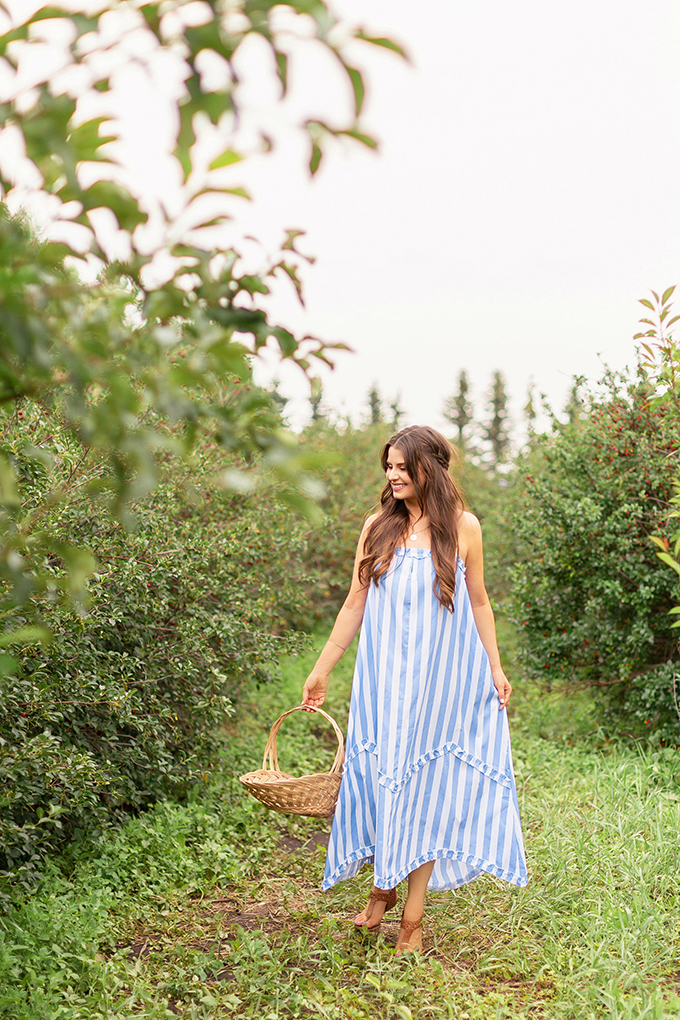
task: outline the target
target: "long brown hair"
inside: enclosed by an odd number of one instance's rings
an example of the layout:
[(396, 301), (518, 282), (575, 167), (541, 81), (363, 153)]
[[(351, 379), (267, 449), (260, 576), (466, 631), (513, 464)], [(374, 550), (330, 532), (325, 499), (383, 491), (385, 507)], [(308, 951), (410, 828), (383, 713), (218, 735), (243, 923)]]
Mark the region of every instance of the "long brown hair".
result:
[[(458, 543), (457, 519), (460, 511), (466, 509), (464, 499), (448, 471), (453, 451), (451, 444), (437, 431), (428, 426), (408, 426), (391, 437), (381, 451), (381, 465), (386, 472), (390, 447), (396, 447), (403, 453), (405, 467), (414, 484), (417, 502), (422, 514), (429, 518), (432, 557), (435, 574), (434, 591), (439, 602), (447, 609), (452, 610), (455, 590)], [(359, 579), (365, 585), (371, 580), (377, 584), (390, 568), (395, 550), (406, 536), (409, 525), (409, 511), (404, 501), (393, 497), (392, 486), (388, 482), (380, 495), (381, 510), (367, 531), (364, 548), (365, 554), (359, 566)]]

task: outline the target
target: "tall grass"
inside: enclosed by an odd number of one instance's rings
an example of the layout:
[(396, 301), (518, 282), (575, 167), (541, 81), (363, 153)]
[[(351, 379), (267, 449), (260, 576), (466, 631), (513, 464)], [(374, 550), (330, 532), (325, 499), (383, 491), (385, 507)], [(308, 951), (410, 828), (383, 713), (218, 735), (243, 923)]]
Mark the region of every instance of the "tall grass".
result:
[[(511, 720), (517, 778), (531, 877), (529, 887), (518, 891), (486, 876), (457, 892), (430, 895), (424, 958), (394, 958), (397, 921), (385, 923), (377, 940), (355, 935), (350, 920), (370, 888), (370, 870), (324, 895), (319, 892), (325, 852), (314, 847), (324, 823), (272, 814), (244, 795), (233, 777), (258, 764), (270, 722), (298, 700), (303, 677), (313, 658), (314, 653), (284, 662), (281, 684), (263, 690), (225, 738), (218, 780), (195, 790), (189, 804), (161, 804), (116, 834), (77, 848), (54, 865), (36, 896), (13, 903), (0, 924), (0, 1011), (17, 1020), (157, 1018), (298, 1017), (483, 1020), (543, 1018), (554, 1020), (667, 1020), (680, 1016), (679, 897), (680, 762), (675, 752), (606, 744), (594, 724), (587, 699), (542, 694), (516, 683)], [(333, 748), (318, 720), (300, 714), (285, 723), (279, 737), (280, 753), (291, 771), (331, 761)], [(327, 707), (342, 722), (346, 716), (351, 673), (349, 654), (335, 673)]]

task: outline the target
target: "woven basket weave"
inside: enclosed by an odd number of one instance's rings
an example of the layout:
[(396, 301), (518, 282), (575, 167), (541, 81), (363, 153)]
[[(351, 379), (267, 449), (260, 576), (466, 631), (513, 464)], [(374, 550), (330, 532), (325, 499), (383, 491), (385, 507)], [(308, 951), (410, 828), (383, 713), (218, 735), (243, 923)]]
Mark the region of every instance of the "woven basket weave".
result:
[(334, 719), (321, 709), (313, 708), (332, 724), (339, 744), (333, 764), (329, 772), (293, 777), (280, 770), (277, 756), (276, 739), (282, 721), (295, 711), (310, 710), (312, 706), (297, 706), (279, 717), (272, 727), (265, 748), (262, 768), (239, 777), (243, 786), (267, 807), (282, 812), (314, 817), (331, 817), (335, 810), (341, 778), (344, 756), (344, 742), (343, 735)]

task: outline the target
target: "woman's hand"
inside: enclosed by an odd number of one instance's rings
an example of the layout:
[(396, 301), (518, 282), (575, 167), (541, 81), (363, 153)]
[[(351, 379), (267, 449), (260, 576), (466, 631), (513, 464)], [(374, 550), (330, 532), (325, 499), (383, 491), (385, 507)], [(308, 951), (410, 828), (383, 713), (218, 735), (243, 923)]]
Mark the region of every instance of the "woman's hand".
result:
[(312, 670), (305, 683), (303, 689), (301, 705), (306, 706), (310, 706), (316, 708), (320, 708), (324, 703), (327, 691), (328, 683), (328, 677)]
[(493, 681), (500, 700), (499, 711), (507, 706), (512, 691), (512, 687), (502, 668), (498, 667), (492, 670)]

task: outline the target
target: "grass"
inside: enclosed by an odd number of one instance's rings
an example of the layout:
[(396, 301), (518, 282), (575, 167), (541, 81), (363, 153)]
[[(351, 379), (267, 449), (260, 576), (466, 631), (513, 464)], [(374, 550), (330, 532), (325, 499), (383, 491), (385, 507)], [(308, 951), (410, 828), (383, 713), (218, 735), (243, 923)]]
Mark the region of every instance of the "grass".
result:
[[(0, 924), (0, 1014), (18, 1020), (157, 1018), (348, 1018), (491, 1020), (542, 1018), (572, 1020), (666, 1020), (680, 1016), (680, 915), (677, 880), (680, 863), (680, 761), (674, 752), (607, 744), (595, 726), (586, 697), (547, 696), (517, 682), (511, 721), (518, 787), (531, 876), (529, 888), (520, 891), (484, 876), (456, 893), (430, 895), (424, 957), (395, 959), (396, 922), (385, 923), (378, 939), (355, 934), (349, 922), (371, 886), (369, 871), (323, 895), (319, 890), (324, 861), (325, 823), (270, 813), (244, 794), (234, 776), (258, 765), (270, 723), (298, 700), (303, 678), (314, 654), (283, 662), (281, 684), (257, 692), (230, 726), (215, 776), (185, 804), (162, 803), (121, 830), (54, 862), (35, 896), (14, 902)], [(301, 713), (285, 722), (278, 738), (282, 768), (314, 768), (332, 761), (334, 738), (323, 722)], [(343, 725), (346, 718), (351, 674), (350, 654), (335, 672), (327, 708)]]

